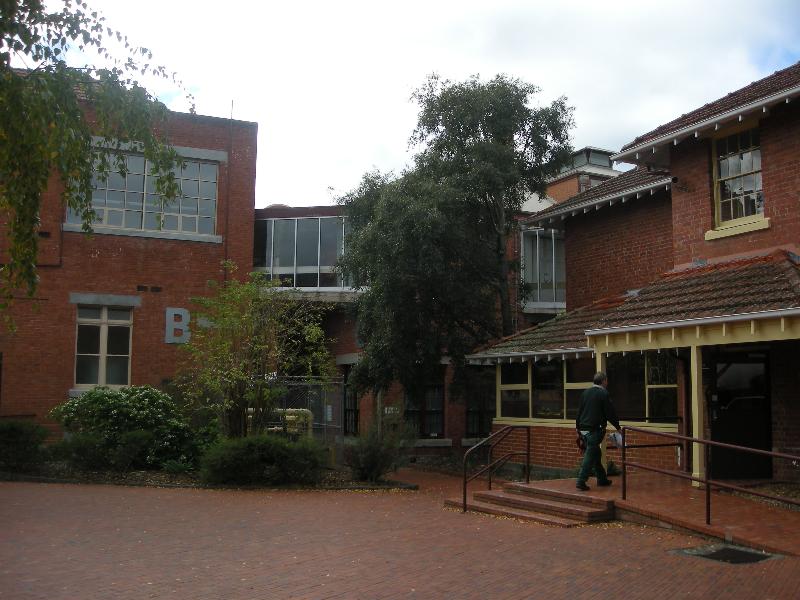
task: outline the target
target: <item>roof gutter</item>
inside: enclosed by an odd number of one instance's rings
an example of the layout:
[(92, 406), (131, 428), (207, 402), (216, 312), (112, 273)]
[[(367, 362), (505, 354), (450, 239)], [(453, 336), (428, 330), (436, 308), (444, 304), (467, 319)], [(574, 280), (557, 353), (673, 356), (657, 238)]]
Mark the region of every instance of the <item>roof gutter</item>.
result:
[(479, 353), (471, 355), (465, 357), (470, 364), (495, 364), (504, 360), (509, 363), (514, 362), (522, 362), (528, 358), (535, 358), (540, 356), (551, 357), (559, 355), (563, 357), (569, 354), (579, 354), (594, 353), (594, 349), (587, 347), (577, 347), (575, 348), (566, 348), (554, 350), (537, 350), (521, 352), (513, 352), (498, 354)]
[(785, 91), (768, 96), (698, 122), (693, 124), (644, 142), (611, 156), (611, 161), (622, 161), (627, 158), (639, 161), (639, 155), (645, 152), (655, 153), (656, 147), (671, 142), (676, 145), (680, 139), (690, 136), (698, 137), (700, 131), (712, 127), (716, 128), (720, 122), (726, 121), (737, 117), (741, 120), (744, 114), (760, 109), (765, 113), (768, 106), (783, 102), (788, 103), (792, 97), (800, 94), (800, 86), (796, 86)]
[(634, 325), (586, 330), (586, 336), (593, 336), (624, 332), (644, 331), (698, 325), (704, 325), (774, 318), (800, 316), (800, 307), (792, 307), (785, 309), (780, 309), (706, 317), (693, 318)]
[(598, 211), (603, 204), (613, 205), (617, 200), (621, 200), (624, 204), (630, 197), (638, 198), (644, 193), (649, 192), (652, 196), (656, 189), (664, 186), (667, 190), (673, 181), (673, 177), (669, 176), (652, 183), (629, 189), (586, 201), (575, 205), (568, 206), (555, 210), (537, 219), (535, 215), (526, 222), (529, 223), (541, 223), (546, 220), (553, 221), (555, 217), (560, 216), (563, 220), (570, 216), (575, 216), (580, 212), (586, 213), (593, 207)]

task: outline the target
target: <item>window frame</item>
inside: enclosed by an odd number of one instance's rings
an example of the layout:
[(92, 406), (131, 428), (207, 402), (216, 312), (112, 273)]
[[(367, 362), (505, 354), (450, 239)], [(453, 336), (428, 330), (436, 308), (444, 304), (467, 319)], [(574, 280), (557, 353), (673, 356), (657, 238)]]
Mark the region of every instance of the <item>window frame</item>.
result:
[[(105, 181), (101, 182), (93, 168), (93, 197), (96, 191), (102, 191), (104, 198), (102, 206), (96, 206), (92, 197), (92, 208), (100, 210), (101, 219), (92, 221), (92, 228), (101, 233), (115, 233), (146, 236), (155, 234), (211, 240), (218, 237), (220, 162), (212, 160), (190, 157), (182, 158), (184, 165), (197, 164), (197, 174), (194, 178), (191, 173), (184, 177), (187, 169), (178, 165), (173, 169), (180, 192), (176, 198), (168, 201), (153, 188), (148, 192), (148, 181), (159, 176), (151, 172), (151, 162), (138, 152), (124, 151), (126, 176), (124, 176), (124, 190), (108, 187), (111, 176), (120, 175), (115, 157), (109, 158), (111, 168)], [(74, 230), (82, 225), (80, 218), (67, 207), (64, 214), (65, 230)], [(183, 181), (193, 181), (197, 183), (197, 196), (183, 196)], [(107, 201), (109, 191), (122, 194), (122, 206), (109, 208)], [(125, 226), (125, 221), (127, 212), (140, 213), (140, 227)], [(128, 190), (128, 179), (130, 175), (142, 177), (142, 190)], [(128, 195), (141, 194), (140, 208), (128, 210), (127, 197)], [(202, 215), (200, 209), (201, 201), (213, 201), (213, 215)], [(121, 225), (107, 223), (109, 210), (121, 213)], [(129, 158), (141, 158), (144, 163), (140, 173), (136, 168), (128, 168)], [(202, 184), (214, 184), (214, 197), (210, 198), (201, 194)], [(204, 164), (214, 167), (215, 174), (213, 182), (202, 175)], [(183, 200), (196, 201), (197, 207), (196, 212), (183, 212)], [(201, 219), (212, 221), (212, 229), (211, 233), (200, 233)], [(148, 214), (156, 215), (159, 227), (155, 228), (145, 227)], [(183, 218), (196, 220), (194, 231), (183, 230)], [(167, 217), (175, 217), (177, 225), (175, 229), (166, 229), (164, 225)], [(159, 197), (159, 210), (155, 210), (147, 204), (149, 197)], [(99, 183), (104, 183), (102, 188), (96, 187)]]
[[(408, 424), (408, 413), (412, 412), (417, 414), (417, 427), (415, 432), (417, 439), (443, 439), (445, 436), (445, 387), (443, 381), (425, 385), (422, 390), (421, 397), (417, 399), (417, 403), (413, 408), (409, 408), (412, 404), (413, 397), (405, 390), (404, 397), (404, 409), (403, 413), (404, 421)], [(436, 388), (436, 392), (441, 404), (441, 409), (428, 409), (427, 402), (428, 393), (432, 388)], [(430, 422), (430, 416), (434, 414), (439, 414), (439, 428), (435, 431), (431, 431)], [(424, 433), (427, 428), (428, 434)]]
[[(762, 149), (760, 124), (758, 120), (748, 120), (734, 126), (723, 129), (715, 133), (711, 140), (712, 184), (713, 188), (714, 218), (714, 231), (735, 230), (739, 228), (743, 228), (742, 232), (749, 231), (746, 225), (757, 224), (767, 221), (766, 214), (766, 200), (763, 189), (763, 153), (761, 153), (761, 168), (757, 171), (751, 171), (745, 174), (730, 175), (724, 178), (720, 177), (719, 166), (719, 156), (717, 150), (719, 141), (732, 135), (754, 130), (759, 130), (759, 145), (748, 150), (749, 151)], [(721, 220), (721, 190), (723, 182), (747, 175), (754, 175), (762, 173), (762, 187), (761, 191), (763, 202), (762, 210), (754, 214), (727, 220)], [(706, 235), (706, 239), (712, 239), (717, 236)]]
[[(74, 389), (87, 390), (102, 386), (117, 389), (131, 385), (132, 344), (133, 336), (133, 306), (114, 306), (78, 304), (76, 308), (75, 339), (74, 345), (75, 355), (73, 369), (73, 379)], [(127, 379), (125, 384), (106, 384), (106, 370), (108, 356), (117, 357), (126, 355), (108, 355), (108, 330), (109, 326), (116, 327), (126, 326), (128, 330)], [(78, 354), (79, 329), (81, 325), (100, 326), (99, 351), (97, 355), (84, 353)], [(97, 383), (77, 383), (78, 356), (98, 356), (98, 372)], [(121, 310), (128, 310), (129, 318), (125, 321), (118, 319), (108, 319), (108, 309)], [(101, 313), (99, 320), (80, 316), (80, 308), (100, 309)]]
[[(566, 306), (566, 262), (565, 239), (563, 232), (553, 229), (540, 228), (536, 227), (521, 231), (521, 252), (520, 261), (522, 265), (522, 279), (526, 285), (531, 287), (530, 299), (525, 300), (525, 311), (533, 311), (537, 308), (562, 308)], [(547, 284), (543, 284), (540, 267), (541, 262), (540, 257), (542, 245), (539, 240), (544, 236), (550, 237), (551, 251), (548, 257), (552, 266), (552, 281), (549, 287), (552, 292), (552, 300), (542, 300), (542, 288), (547, 289)], [(526, 252), (526, 245), (531, 237), (531, 252)], [(559, 282), (559, 275), (563, 276)], [(556, 248), (560, 245), (561, 249)]]
[[(527, 382), (519, 384), (502, 384), (502, 364), (498, 362), (496, 372), (496, 385), (497, 389), (496, 402), (496, 418), (512, 421), (525, 422), (531, 420), (532, 416), (532, 388), (531, 384), (532, 372), (532, 360), (526, 360), (525, 363), (527, 367)], [(528, 417), (512, 417), (504, 416), (502, 412), (502, 391), (527, 391)]]
[[(253, 270), (265, 273), (268, 279), (281, 280), (281, 287), (289, 287), (304, 290), (314, 290), (327, 291), (352, 289), (346, 283), (341, 275), (337, 273), (335, 265), (321, 265), (323, 221), (337, 219), (341, 221), (341, 240), (337, 249), (337, 259), (343, 255), (345, 248), (345, 238), (347, 231), (347, 219), (342, 216), (329, 216), (270, 217), (256, 220), (265, 222), (264, 238), (265, 242), (264, 265)], [(313, 266), (298, 266), (298, 226), (300, 220), (317, 220), (316, 270)], [(275, 267), (275, 221), (294, 221), (293, 257), (291, 266)], [(317, 273), (317, 286), (297, 286), (298, 274)], [(324, 286), (320, 285), (323, 275), (336, 274), (338, 284), (334, 286)], [(260, 256), (254, 247), (254, 258)]]

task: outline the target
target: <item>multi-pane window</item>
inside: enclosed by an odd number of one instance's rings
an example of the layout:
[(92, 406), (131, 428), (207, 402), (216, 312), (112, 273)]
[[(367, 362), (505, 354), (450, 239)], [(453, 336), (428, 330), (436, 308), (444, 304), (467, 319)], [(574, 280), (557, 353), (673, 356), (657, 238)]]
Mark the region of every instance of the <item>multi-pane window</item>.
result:
[(501, 364), (499, 370), (499, 401), (500, 417), (505, 418), (530, 418), (530, 362)]
[(741, 218), (752, 217), (763, 214), (764, 208), (761, 167), (761, 154), (758, 128), (733, 134), (714, 141), (715, 170), (715, 192), (717, 208), (717, 223), (721, 224)]
[(496, 402), (495, 398), (496, 380), (494, 369), (488, 368), (470, 369), (466, 376), (469, 377), (465, 391), (465, 409), (466, 422), (465, 437), (470, 438), (479, 438), (486, 437), (491, 434), (492, 421), (496, 414)]
[(528, 363), (500, 364), (499, 375), (499, 394), (500, 416), (504, 418), (568, 419), (574, 419), (577, 415), (581, 396), (584, 390), (592, 385), (592, 380), (595, 370), (595, 359), (588, 355), (574, 355), (570, 357), (557, 355), (540, 358)]
[(620, 420), (642, 420), (652, 422), (675, 422), (677, 418), (677, 361), (672, 353), (666, 351), (658, 352), (651, 351), (643, 353), (636, 352), (612, 354), (607, 358), (608, 389)]
[[(158, 176), (151, 173), (153, 165), (141, 155), (130, 154), (125, 156), (125, 175), (119, 170), (112, 170), (104, 179), (96, 172), (93, 181), (92, 206), (96, 216), (94, 224), (108, 227), (132, 230), (176, 232), (193, 234), (214, 235), (216, 228), (218, 164), (195, 161), (185, 161), (182, 166), (176, 166), (174, 173), (180, 187), (180, 196), (173, 200), (166, 200), (157, 190)], [(67, 214), (67, 223), (81, 223), (80, 216), (70, 209)]]
[(269, 219), (255, 221), (254, 266), (264, 270), (270, 278), (279, 280), (282, 286), (310, 288), (340, 288), (345, 286), (342, 278), (336, 271), (336, 264), (344, 249), (345, 220), (341, 217), (309, 217), (303, 218)]
[(75, 382), (77, 386), (87, 386), (102, 385), (115, 386), (128, 385), (130, 381), (130, 361), (132, 312), (130, 308), (91, 306), (78, 306), (76, 349)]
[(527, 300), (531, 303), (565, 303), (566, 277), (564, 243), (563, 237), (554, 230), (534, 229), (523, 233), (522, 261), (524, 266), (524, 279), (527, 289)]
[(413, 395), (406, 392), (405, 399), (405, 421), (417, 434), (421, 438), (431, 438), (442, 437), (444, 433), (444, 386), (439, 384), (425, 386), (421, 392)]

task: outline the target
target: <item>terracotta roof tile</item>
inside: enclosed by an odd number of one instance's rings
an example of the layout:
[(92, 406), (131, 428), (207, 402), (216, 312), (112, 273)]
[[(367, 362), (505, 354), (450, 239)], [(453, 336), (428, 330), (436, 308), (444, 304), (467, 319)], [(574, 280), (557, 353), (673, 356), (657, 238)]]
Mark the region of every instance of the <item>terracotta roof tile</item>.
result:
[(666, 273), (658, 279), (640, 290), (623, 304), (604, 315), (593, 329), (618, 328), (705, 318), (736, 315), (800, 307), (800, 270), (793, 255), (781, 251), (764, 256), (714, 264)]
[(625, 300), (624, 295), (600, 300), (587, 306), (560, 315), (539, 325), (502, 339), (495, 343), (475, 352), (473, 356), (487, 357), (502, 356), (519, 353), (550, 352), (563, 350), (566, 352), (578, 349), (587, 349), (585, 331), (595, 326), (608, 311), (619, 305)]
[(681, 116), (639, 137), (622, 147), (622, 152), (651, 140), (661, 137), (743, 106), (779, 93), (787, 89), (800, 85), (800, 62), (790, 66), (740, 89)]
[(646, 187), (671, 176), (666, 170), (650, 170), (646, 167), (641, 166), (630, 170), (614, 178), (605, 181), (560, 203), (555, 204), (535, 214), (526, 221), (535, 222), (547, 217), (563, 213), (584, 205), (590, 205), (596, 200), (610, 196), (621, 196), (630, 191)]

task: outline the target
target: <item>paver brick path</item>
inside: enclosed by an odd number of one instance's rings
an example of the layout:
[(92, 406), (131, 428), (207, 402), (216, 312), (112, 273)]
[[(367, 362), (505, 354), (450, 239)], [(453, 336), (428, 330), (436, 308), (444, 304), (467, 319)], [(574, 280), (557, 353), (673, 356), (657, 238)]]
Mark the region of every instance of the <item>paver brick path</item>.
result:
[(0, 599), (101, 599), (184, 598), (190, 599), (377, 598), (486, 598), (601, 599), (720, 598), (797, 599), (800, 595), (800, 558), (784, 557), (749, 565), (730, 565), (675, 553), (680, 549), (706, 544), (705, 540), (667, 531), (622, 524), (596, 525), (567, 530), (442, 509), (442, 498), (458, 491), (457, 479), (406, 470), (398, 478), (419, 482), (421, 492), (373, 492), (222, 491), (17, 483), (0, 483)]

